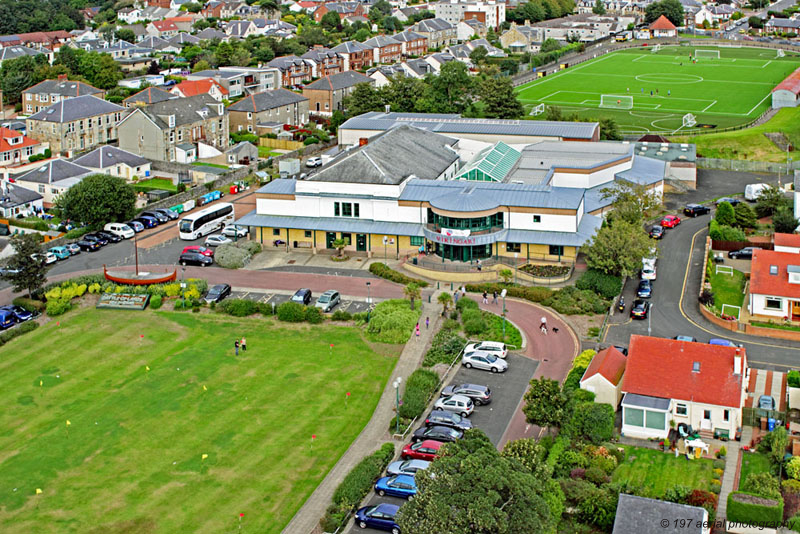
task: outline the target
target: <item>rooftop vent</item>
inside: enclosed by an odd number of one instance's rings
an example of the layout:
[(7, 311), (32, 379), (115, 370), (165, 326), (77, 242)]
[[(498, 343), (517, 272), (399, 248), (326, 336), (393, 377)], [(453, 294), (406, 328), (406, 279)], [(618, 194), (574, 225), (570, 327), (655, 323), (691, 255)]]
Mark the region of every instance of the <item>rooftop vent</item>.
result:
[(700, 371), (700, 362), (693, 362), (692, 371), (694, 373), (699, 373)]
[(770, 265), (770, 270), (769, 268), (770, 275), (777, 276), (778, 274), (778, 266), (776, 265)]

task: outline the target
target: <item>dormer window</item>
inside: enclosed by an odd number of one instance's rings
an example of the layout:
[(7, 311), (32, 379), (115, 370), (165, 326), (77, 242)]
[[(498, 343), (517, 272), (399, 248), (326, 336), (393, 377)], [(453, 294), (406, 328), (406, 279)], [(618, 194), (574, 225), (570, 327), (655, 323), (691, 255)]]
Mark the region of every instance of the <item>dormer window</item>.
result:
[(776, 265), (771, 265), (769, 271), (770, 275), (775, 276), (779, 275), (778, 274), (778, 266)]
[(700, 366), (701, 366), (700, 362), (693, 362), (692, 371), (694, 373), (699, 373), (700, 371)]
[(12, 137), (7, 139), (9, 144), (10, 145), (14, 145), (21, 144), (23, 141), (22, 135), (17, 137)]
[(788, 282), (792, 284), (800, 284), (800, 266), (791, 265), (787, 266), (788, 278)]

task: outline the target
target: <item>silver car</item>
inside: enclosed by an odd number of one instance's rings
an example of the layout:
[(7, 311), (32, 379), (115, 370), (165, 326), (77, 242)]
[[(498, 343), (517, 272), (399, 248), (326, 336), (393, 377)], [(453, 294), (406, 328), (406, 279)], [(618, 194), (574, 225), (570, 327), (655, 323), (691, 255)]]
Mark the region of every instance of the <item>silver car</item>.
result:
[(247, 235), (249, 231), (248, 227), (236, 225), (229, 225), (224, 227), (222, 231), (222, 235), (229, 237), (243, 237)]
[(400, 475), (405, 475), (414, 476), (417, 471), (428, 469), (430, 462), (422, 460), (412, 459), (413, 460), (401, 461), (397, 461), (390, 464), (387, 468), (387, 475), (391, 476)]
[(449, 397), (443, 397), (437, 400), (434, 406), (434, 409), (450, 411), (459, 414), (463, 417), (468, 417), (474, 410), (474, 404), (471, 398), (461, 395), (454, 395)]
[(334, 307), (340, 303), (340, 295), (338, 291), (332, 290), (327, 290), (319, 297), (314, 306), (323, 310), (323, 312), (330, 312)]
[(466, 353), (462, 358), (462, 365), (469, 369), (473, 368), (490, 371), (494, 373), (505, 372), (509, 366), (506, 360), (499, 358), (493, 354), (481, 351), (473, 351), (475, 352)]

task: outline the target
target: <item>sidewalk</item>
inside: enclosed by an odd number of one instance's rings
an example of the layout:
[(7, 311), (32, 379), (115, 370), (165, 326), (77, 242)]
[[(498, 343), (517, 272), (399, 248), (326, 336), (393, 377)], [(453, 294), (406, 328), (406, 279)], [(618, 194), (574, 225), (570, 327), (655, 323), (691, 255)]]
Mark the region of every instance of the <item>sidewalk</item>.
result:
[[(378, 404), (370, 420), (359, 435), (283, 530), (283, 534), (307, 534), (314, 531), (330, 503), (334, 491), (350, 470), (366, 456), (378, 449), (385, 442), (392, 439), (387, 429), (389, 421), (394, 417), (395, 401), (395, 393), (392, 383), (398, 375), (405, 381), (414, 370), (418, 368), (434, 334), (439, 328), (441, 320), (441, 306), (437, 304), (435, 294), (430, 304), (426, 299), (422, 299), (422, 306), (420, 340), (415, 342), (413, 334), (399, 357), (392, 375), (387, 382)], [(431, 324), (429, 329), (424, 328), (424, 317), (431, 317)]]

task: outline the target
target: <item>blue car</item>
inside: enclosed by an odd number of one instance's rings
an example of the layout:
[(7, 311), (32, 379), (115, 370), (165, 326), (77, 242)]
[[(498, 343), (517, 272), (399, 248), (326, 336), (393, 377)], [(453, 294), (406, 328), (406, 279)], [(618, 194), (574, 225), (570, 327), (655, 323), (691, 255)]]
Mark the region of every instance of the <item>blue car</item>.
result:
[(400, 534), (400, 529), (395, 520), (399, 506), (386, 503), (364, 507), (358, 510), (355, 517), (355, 523), (361, 528), (372, 528), (392, 532), (392, 534)]
[(136, 220), (131, 220), (126, 223), (130, 228), (134, 230), (135, 233), (139, 233), (145, 229), (144, 225), (140, 222)]
[(157, 219), (147, 216), (141, 216), (137, 218), (136, 217), (135, 221), (139, 222), (146, 228), (152, 228), (158, 225)]
[(414, 477), (407, 475), (395, 475), (397, 476), (383, 477), (378, 480), (375, 486), (376, 493), (381, 496), (388, 495), (404, 498), (411, 500), (417, 494), (417, 489)]
[(728, 340), (719, 338), (713, 338), (709, 340), (709, 344), (714, 345), (732, 347), (736, 347), (738, 346), (734, 343)]
[(25, 309), (20, 306), (14, 305), (9, 305), (7, 306), (3, 306), (0, 311), (7, 311), (11, 313), (13, 318), (16, 323), (24, 322), (33, 318), (33, 313)]
[(9, 328), (15, 324), (14, 314), (10, 310), (0, 309), (0, 329), (5, 329)]
[(67, 248), (63, 246), (57, 246), (49, 249), (49, 252), (53, 253), (56, 256), (58, 260), (61, 260), (69, 258), (71, 254)]
[(637, 298), (650, 298), (652, 295), (652, 286), (650, 280), (640, 280), (637, 291)]

